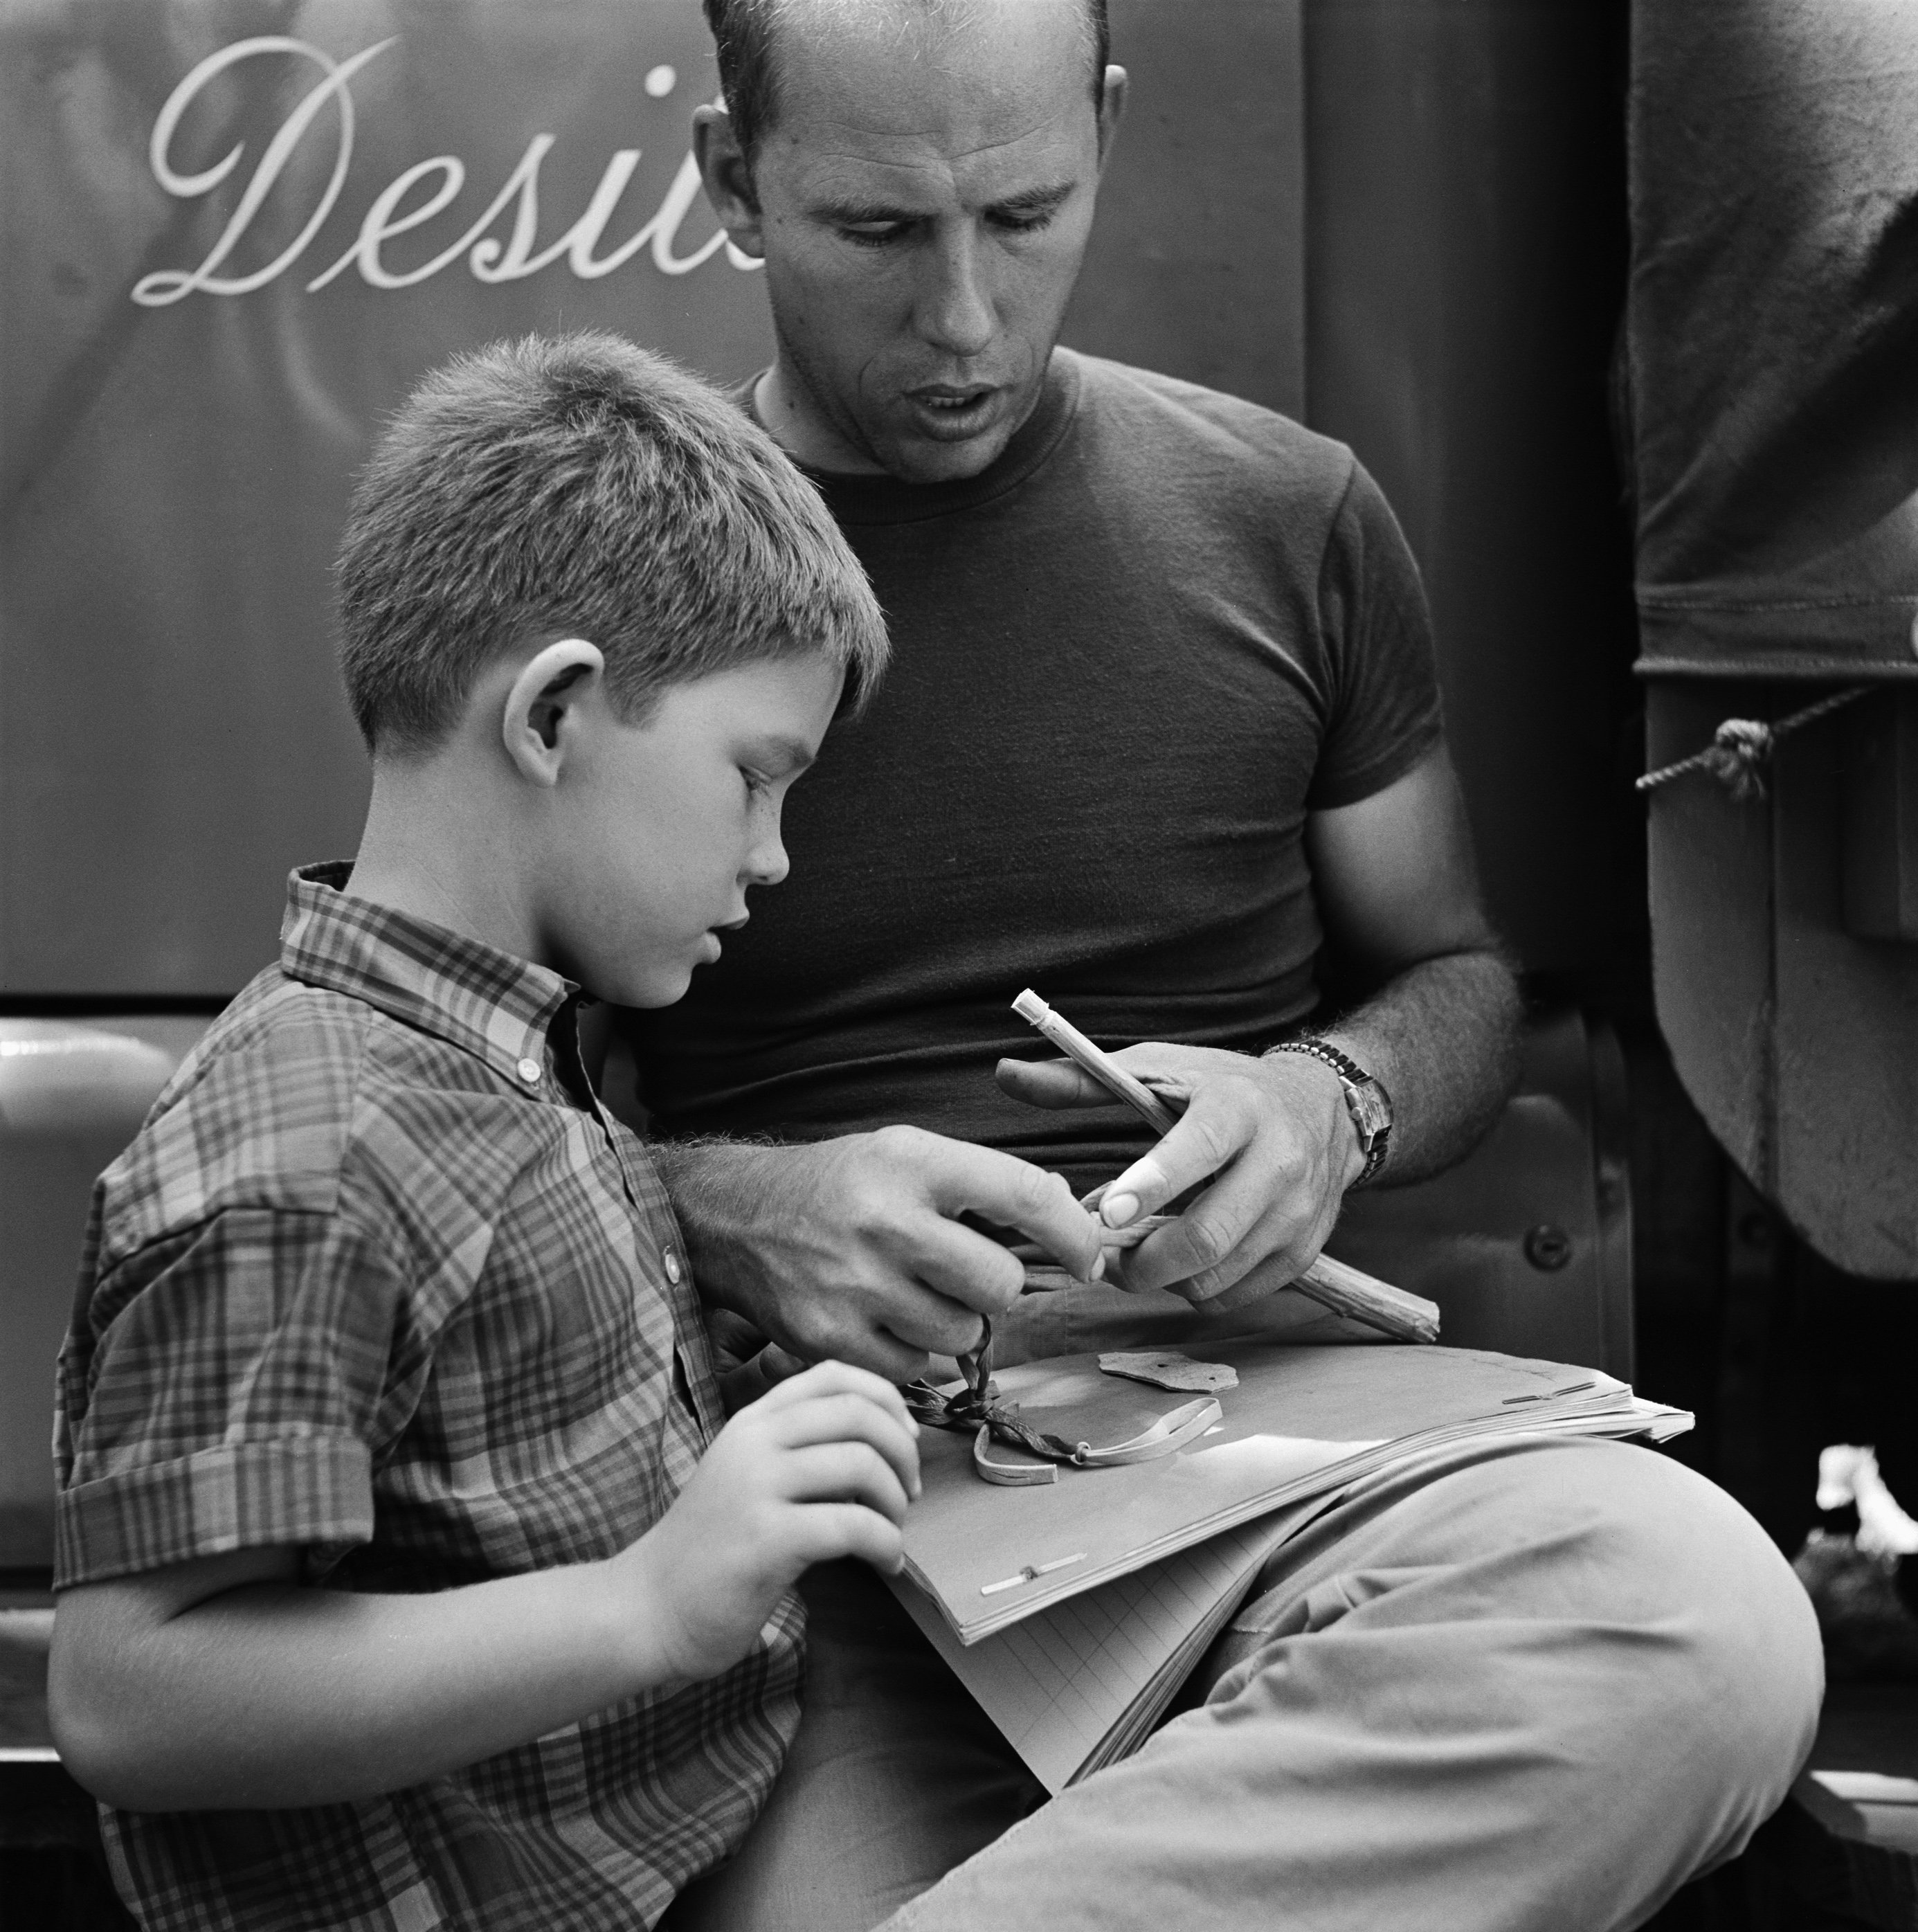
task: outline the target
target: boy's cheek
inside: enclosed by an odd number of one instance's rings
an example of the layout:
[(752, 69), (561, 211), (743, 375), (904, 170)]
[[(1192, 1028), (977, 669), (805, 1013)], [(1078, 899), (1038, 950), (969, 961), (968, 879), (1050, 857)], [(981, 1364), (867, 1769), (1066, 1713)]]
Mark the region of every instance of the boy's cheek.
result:
[(687, 992), (696, 962), (689, 958), (662, 958), (640, 943), (629, 947), (622, 956), (604, 959), (597, 976), (603, 983), (587, 989), (613, 1004), (645, 1010), (673, 1004)]
[(688, 970), (665, 980), (655, 980), (643, 987), (616, 996), (618, 1003), (643, 1010), (661, 1008), (676, 1004), (688, 992), (691, 975)]

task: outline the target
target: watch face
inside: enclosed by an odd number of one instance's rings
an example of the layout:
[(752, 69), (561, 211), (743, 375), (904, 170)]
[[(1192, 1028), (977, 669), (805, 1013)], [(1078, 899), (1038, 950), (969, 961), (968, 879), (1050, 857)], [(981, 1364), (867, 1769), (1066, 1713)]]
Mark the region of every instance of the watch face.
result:
[(1362, 1083), (1347, 1083), (1345, 1089), (1348, 1105), (1359, 1133), (1362, 1148), (1369, 1153), (1375, 1140), (1389, 1130), (1392, 1122), (1390, 1106), (1382, 1087), (1374, 1080), (1368, 1079)]

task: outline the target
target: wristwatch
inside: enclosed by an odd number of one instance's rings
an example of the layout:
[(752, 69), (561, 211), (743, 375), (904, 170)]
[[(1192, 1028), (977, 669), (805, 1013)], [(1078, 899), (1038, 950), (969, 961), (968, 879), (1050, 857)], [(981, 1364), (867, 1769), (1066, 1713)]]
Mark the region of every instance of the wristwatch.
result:
[(1303, 1037), (1281, 1042), (1268, 1050), (1269, 1054), (1290, 1052), (1309, 1055), (1331, 1067), (1339, 1076), (1347, 1108), (1365, 1159), (1361, 1171), (1350, 1185), (1354, 1189), (1365, 1185), (1376, 1176), (1386, 1161), (1393, 1120), (1391, 1100), (1384, 1087), (1349, 1056), (1320, 1038)]

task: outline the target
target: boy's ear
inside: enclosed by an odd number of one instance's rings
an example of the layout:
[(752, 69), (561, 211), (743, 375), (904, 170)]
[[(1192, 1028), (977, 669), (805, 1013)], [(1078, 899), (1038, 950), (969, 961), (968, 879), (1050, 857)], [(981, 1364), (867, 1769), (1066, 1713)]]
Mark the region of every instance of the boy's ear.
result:
[(508, 692), (502, 715), (502, 737), (507, 754), (523, 777), (536, 784), (549, 788), (557, 783), (568, 749), (568, 718), (598, 684), (604, 670), (603, 655), (596, 646), (583, 638), (568, 638), (544, 646), (521, 668)]
[(709, 202), (733, 246), (746, 256), (763, 260), (765, 253), (762, 215), (750, 166), (734, 132), (730, 117), (721, 105), (706, 105), (695, 109), (693, 117), (693, 151)]

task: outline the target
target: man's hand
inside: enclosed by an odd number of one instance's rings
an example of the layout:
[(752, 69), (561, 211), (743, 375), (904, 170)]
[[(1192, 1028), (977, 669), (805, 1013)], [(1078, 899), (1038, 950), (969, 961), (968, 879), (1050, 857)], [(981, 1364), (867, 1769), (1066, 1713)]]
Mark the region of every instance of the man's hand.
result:
[[(1520, 1008), (1515, 984), (1480, 905), (1465, 812), (1448, 756), (1440, 745), (1401, 778), (1365, 800), (1308, 815), (1305, 839), (1319, 914), (1365, 1003), (1341, 1013), (1328, 1038), (1380, 1082), (1392, 1099), (1394, 1120), (1383, 1185), (1433, 1174), (1462, 1156), (1491, 1125), (1515, 1082)], [(1173, 1286), (1188, 1298), (1227, 1307), (1293, 1280), (1317, 1257), (1363, 1160), (1336, 1073), (1308, 1056), (1290, 1054), (1261, 1059), (1215, 1049), (1141, 1044), (1115, 1056), (1134, 1075), (1191, 1099), (1185, 1115), (1154, 1149), (1107, 1189), (1101, 1210), (1114, 1227), (1159, 1208), (1215, 1172), (1219, 1177), (1179, 1217), (1134, 1249), (1122, 1268), (1126, 1287)], [(1030, 1104), (1057, 1107), (1111, 1105), (1105, 1090), (1068, 1063), (1000, 1063), (999, 1085)]]
[(663, 1519), (612, 1564), (635, 1588), (635, 1637), (648, 1656), (662, 1654), (671, 1680), (697, 1681), (718, 1673), (746, 1654), (780, 1598), (811, 1564), (854, 1556), (889, 1574), (899, 1569), (908, 1502), (919, 1493), (917, 1427), (896, 1389), (876, 1376), (838, 1362), (826, 1362), (778, 1385), (727, 1423)]
[(773, 1147), (714, 1142), (654, 1149), (686, 1235), (701, 1296), (745, 1317), (787, 1350), (807, 1360), (853, 1362), (898, 1383), (922, 1372), (930, 1353), (964, 1353), (978, 1345), (982, 1318), (998, 1316), (1021, 1292), (1024, 1268), (1003, 1245), (960, 1222), (962, 1213), (1024, 1234), (1080, 1279), (1095, 1278), (1102, 1269), (1098, 1222), (1076, 1203), (1065, 1180), (1010, 1156), (903, 1126), (808, 1145)]
[[(1226, 1294), (1257, 1266), (1274, 1289), (1296, 1278), (1317, 1257), (1335, 1222), (1344, 1192), (1365, 1162), (1337, 1073), (1308, 1056), (1288, 1054), (1262, 1059), (1217, 1049), (1147, 1043), (1116, 1054), (1118, 1064), (1185, 1110), (1172, 1130), (1104, 1189), (1099, 1209), (1104, 1225), (1117, 1228), (1161, 1208), (1202, 1181), (1212, 1183), (1172, 1223), (1130, 1252), (1117, 1271), (1128, 1289), (1169, 1287), (1193, 1302), (1207, 1302)], [(1019, 1062), (1000, 1061), (996, 1078), (1008, 1095), (1042, 1108), (1111, 1106), (1110, 1093), (1071, 1061)]]

